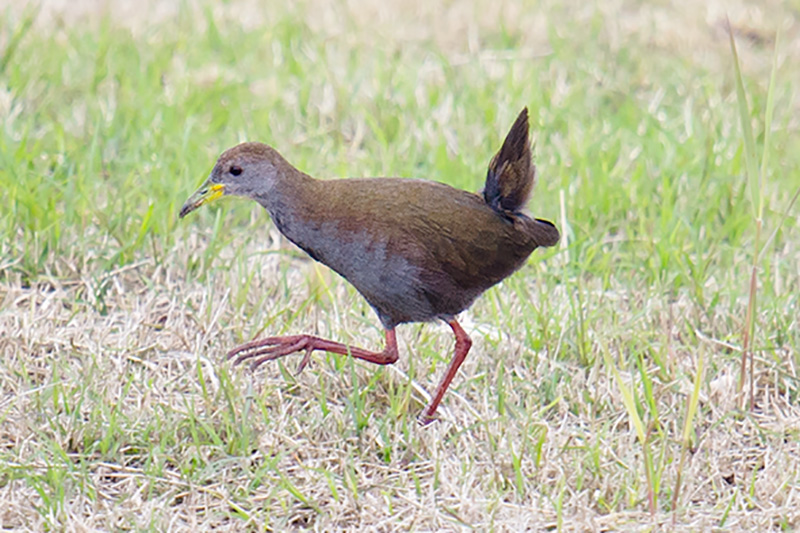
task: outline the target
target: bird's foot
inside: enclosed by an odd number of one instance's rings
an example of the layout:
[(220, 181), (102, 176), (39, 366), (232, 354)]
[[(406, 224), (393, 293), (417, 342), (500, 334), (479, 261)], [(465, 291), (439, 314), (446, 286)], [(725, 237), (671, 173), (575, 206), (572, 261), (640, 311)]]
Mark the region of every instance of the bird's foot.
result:
[(301, 372), (311, 361), (311, 354), (315, 349), (350, 356), (373, 363), (383, 365), (394, 363), (398, 357), (396, 341), (394, 330), (388, 330), (386, 334), (387, 344), (383, 352), (374, 352), (309, 335), (298, 335), (270, 337), (243, 344), (230, 351), (227, 355), (227, 360), (233, 360), (236, 365), (248, 360), (252, 360), (251, 367), (253, 369), (268, 361), (274, 360), (299, 351), (306, 351), (298, 367), (297, 374)]
[(439, 421), (439, 417), (434, 414), (429, 414), (427, 406), (417, 417), (417, 422), (421, 427), (425, 427), (435, 421)]
[(315, 348), (313, 341), (315, 338), (308, 335), (293, 335), (291, 336), (282, 336), (270, 337), (249, 342), (238, 346), (227, 354), (227, 360), (233, 360), (235, 366), (248, 360), (252, 360), (251, 369), (255, 369), (264, 363), (305, 349), (306, 352), (297, 370), (298, 375), (310, 362), (311, 353)]

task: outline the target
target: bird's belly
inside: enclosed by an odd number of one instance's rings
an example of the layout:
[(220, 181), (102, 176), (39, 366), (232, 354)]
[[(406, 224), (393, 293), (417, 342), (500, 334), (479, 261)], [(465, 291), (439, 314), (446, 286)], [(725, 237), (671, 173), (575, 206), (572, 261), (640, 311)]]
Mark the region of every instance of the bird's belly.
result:
[(430, 301), (422, 285), (421, 269), (405, 257), (389, 250), (387, 243), (366, 232), (339, 232), (337, 228), (323, 225), (312, 230), (300, 240), (291, 239), (314, 259), (328, 266), (349, 281), (376, 311), (385, 327), (391, 328), (401, 323), (427, 321), (437, 318), (439, 314)]

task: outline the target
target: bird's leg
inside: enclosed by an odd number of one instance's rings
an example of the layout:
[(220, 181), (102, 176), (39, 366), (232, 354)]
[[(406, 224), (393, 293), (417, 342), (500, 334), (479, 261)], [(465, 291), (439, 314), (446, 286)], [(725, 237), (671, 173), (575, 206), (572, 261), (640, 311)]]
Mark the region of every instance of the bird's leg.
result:
[(463, 330), (455, 319), (453, 319), (447, 322), (455, 334), (455, 353), (430, 402), (419, 416), (419, 421), (422, 425), (426, 425), (433, 421), (435, 412), (457, 371), (465, 359), (472, 345), (472, 341), (465, 331)]
[(356, 347), (351, 347), (341, 343), (310, 335), (300, 335), (269, 337), (240, 345), (229, 352), (227, 356), (229, 360), (235, 358), (234, 364), (238, 364), (244, 361), (255, 358), (251, 364), (253, 369), (268, 361), (274, 360), (298, 351), (306, 351), (298, 369), (298, 373), (309, 363), (311, 351), (320, 350), (345, 355), (349, 355), (362, 360), (381, 365), (393, 364), (398, 358), (398, 353), (395, 329), (387, 329), (386, 334), (386, 346), (382, 352), (374, 352)]

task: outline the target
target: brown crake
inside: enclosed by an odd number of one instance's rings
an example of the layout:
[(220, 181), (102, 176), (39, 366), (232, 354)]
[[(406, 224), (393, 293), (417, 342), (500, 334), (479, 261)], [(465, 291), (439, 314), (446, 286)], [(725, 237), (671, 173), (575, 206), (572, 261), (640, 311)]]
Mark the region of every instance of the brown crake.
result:
[(533, 188), (535, 173), (528, 136), (528, 112), (523, 109), (498, 152), (490, 162), (483, 194), (475, 194), (432, 181), (395, 178), (316, 180), (293, 167), (277, 151), (261, 143), (243, 143), (222, 153), (206, 183), (182, 206), (180, 218), (207, 202), (226, 194), (248, 197), (263, 205), (282, 234), (316, 260), (332, 268), (350, 282), (376, 311), (386, 332), (386, 347), (378, 353), (309, 335), (297, 335), (263, 338), (236, 347), (227, 355), (238, 363), (251, 359), (253, 367), (298, 351), (306, 352), (299, 369), (304, 368), (314, 350), (325, 350), (379, 364), (393, 364), (398, 357), (395, 329), (400, 323), (445, 320), (454, 332), (456, 343), (454, 357), (420, 419), (424, 424), (432, 420), (439, 403), (470, 348), (471, 340), (456, 321), (456, 315), (471, 305), (479, 295), (517, 270), (536, 248), (556, 245), (560, 232), (548, 221), (530, 218), (522, 212)]

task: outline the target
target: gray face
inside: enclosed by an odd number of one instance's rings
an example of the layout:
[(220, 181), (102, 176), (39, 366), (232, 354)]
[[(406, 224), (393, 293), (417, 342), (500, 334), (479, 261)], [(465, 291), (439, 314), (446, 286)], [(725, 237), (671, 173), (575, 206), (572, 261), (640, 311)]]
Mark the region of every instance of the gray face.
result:
[(199, 207), (224, 195), (234, 195), (252, 198), (267, 197), (278, 178), (278, 165), (287, 164), (279, 154), (273, 149), (260, 143), (243, 143), (224, 152), (219, 158), (211, 174), (204, 184), (187, 200), (180, 212), (180, 218)]
[(212, 172), (209, 179), (212, 183), (224, 185), (226, 194), (249, 197), (253, 197), (264, 194), (272, 188), (277, 174), (275, 165), (277, 153), (270, 148), (259, 143), (244, 143), (228, 150), (221, 155)]

